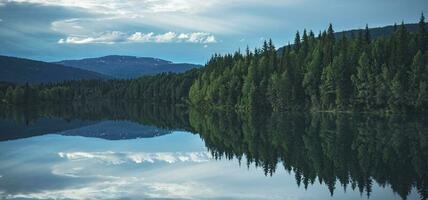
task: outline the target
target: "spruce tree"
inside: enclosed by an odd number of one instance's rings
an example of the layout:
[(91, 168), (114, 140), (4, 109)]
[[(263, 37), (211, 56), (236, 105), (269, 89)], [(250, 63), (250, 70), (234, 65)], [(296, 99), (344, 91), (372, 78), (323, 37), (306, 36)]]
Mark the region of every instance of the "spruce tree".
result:
[(321, 108), (327, 110), (332, 109), (335, 107), (336, 95), (336, 87), (335, 85), (336, 79), (334, 71), (334, 66), (331, 64), (324, 68), (324, 69), (322, 73), (321, 80), (320, 90)]
[(423, 13), (422, 12), (419, 23), (418, 24), (418, 30), (416, 34), (416, 41), (418, 46), (418, 50), (424, 52), (427, 50), (428, 46), (428, 37), (426, 27), (425, 18)]
[(406, 100), (409, 101), (412, 106), (416, 106), (416, 102), (418, 98), (420, 90), (420, 85), (423, 80), (424, 76), (425, 67), (424, 57), (421, 51), (418, 51), (418, 52), (415, 56), (409, 72), (409, 88), (407, 92), (409, 94), (405, 95), (410, 99)]
[(370, 97), (369, 98), (370, 92), (370, 88), (369, 83), (370, 85), (369, 76), (368, 76), (370, 69), (370, 61), (368, 55), (364, 52), (360, 57), (358, 63), (357, 69), (357, 73), (353, 75), (352, 76), (352, 81), (355, 88), (355, 92), (356, 92), (355, 96), (356, 98), (354, 103), (356, 103), (355, 108), (359, 110), (363, 110), (368, 106)]
[(297, 53), (300, 49), (301, 47), (301, 40), (300, 36), (299, 31), (297, 31), (295, 36), (294, 43), (294, 49)]
[(313, 108), (319, 108), (320, 104), (319, 100), (320, 96), (319, 87), (321, 83), (321, 76), (323, 67), (322, 66), (322, 53), (320, 49), (316, 48), (313, 52), (311, 56), (312, 57), (311, 61), (308, 66), (307, 71), (304, 76), (303, 85), (306, 94), (309, 98), (309, 103), (312, 107)]

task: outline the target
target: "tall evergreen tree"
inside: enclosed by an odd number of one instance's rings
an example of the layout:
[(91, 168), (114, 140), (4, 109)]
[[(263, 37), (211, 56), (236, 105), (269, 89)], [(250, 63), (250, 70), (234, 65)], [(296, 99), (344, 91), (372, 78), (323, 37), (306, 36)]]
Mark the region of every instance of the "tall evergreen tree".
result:
[(336, 79), (334, 69), (335, 65), (331, 64), (326, 67), (323, 70), (321, 78), (320, 92), (321, 106), (323, 109), (327, 109), (328, 110), (334, 108), (336, 100), (336, 84), (335, 86)]
[(294, 45), (294, 49), (297, 53), (300, 49), (301, 47), (301, 40), (300, 36), (299, 31), (297, 31), (295, 36)]
[(319, 103), (320, 96), (319, 87), (321, 83), (321, 75), (323, 70), (322, 63), (322, 58), (323, 58), (321, 50), (318, 48), (313, 51), (313, 52), (311, 56), (312, 57), (311, 61), (308, 66), (307, 71), (304, 76), (303, 85), (306, 94), (309, 98), (310, 102), (309, 102), (313, 107), (317, 108), (321, 105)]
[(418, 46), (418, 50), (424, 52), (427, 50), (428, 46), (428, 33), (426, 29), (426, 26), (424, 14), (422, 12), (419, 23), (418, 24), (418, 30), (416, 34), (416, 41)]
[(352, 81), (355, 87), (356, 94), (355, 107), (357, 109), (366, 109), (366, 108), (370, 102), (370, 83), (369, 79), (370, 67), (370, 61), (368, 55), (364, 52), (360, 57), (359, 62), (358, 60), (357, 73), (353, 75), (352, 76)]

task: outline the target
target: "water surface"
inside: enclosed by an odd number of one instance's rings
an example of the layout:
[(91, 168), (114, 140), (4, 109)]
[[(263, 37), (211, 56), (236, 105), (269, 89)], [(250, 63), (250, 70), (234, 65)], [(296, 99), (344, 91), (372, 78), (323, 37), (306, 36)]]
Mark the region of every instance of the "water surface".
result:
[[(242, 116), (235, 113), (200, 112), (196, 110), (170, 108), (142, 109), (138, 114), (116, 115), (97, 113), (90, 116), (68, 112), (67, 118), (61, 114), (47, 115), (34, 110), (31, 118), (17, 111), (12, 119), (5, 114), (0, 122), (2, 140), (0, 144), (0, 198), (11, 199), (308, 199), (423, 199), (427, 193), (427, 132), (422, 116), (374, 116), (321, 114), (317, 115), (262, 114)], [(168, 112), (174, 117), (166, 117)]]

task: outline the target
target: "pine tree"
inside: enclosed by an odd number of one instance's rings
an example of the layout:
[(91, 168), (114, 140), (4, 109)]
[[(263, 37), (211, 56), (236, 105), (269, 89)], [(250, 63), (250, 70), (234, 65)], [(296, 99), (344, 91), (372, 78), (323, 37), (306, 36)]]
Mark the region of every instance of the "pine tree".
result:
[(294, 43), (294, 49), (297, 53), (300, 49), (301, 47), (301, 40), (300, 36), (299, 31), (297, 31), (295, 36)]
[(268, 93), (268, 98), (269, 100), (273, 111), (280, 111), (282, 107), (282, 101), (281, 101), (279, 96), (280, 92), (279, 91), (281, 86), (280, 77), (278, 74), (279, 73), (274, 72), (271, 77), (269, 82)]
[(422, 51), (420, 52), (424, 52), (427, 50), (428, 42), (428, 38), (427, 34), (428, 34), (426, 30), (426, 26), (424, 14), (422, 12), (419, 23), (418, 24), (418, 30), (416, 34), (416, 42), (418, 46), (418, 50)]
[(364, 42), (368, 45), (370, 45), (371, 41), (371, 37), (370, 32), (368, 26), (368, 25), (367, 23), (364, 31)]
[(368, 76), (370, 69), (370, 61), (368, 55), (364, 52), (360, 57), (359, 62), (358, 60), (357, 73), (353, 75), (352, 76), (352, 80), (354, 87), (355, 85), (356, 99), (355, 101), (356, 105), (356, 109), (361, 110), (363, 110), (368, 106), (370, 97), (369, 98), (370, 92), (370, 88), (369, 83), (370, 85), (369, 76)]
[(292, 110), (292, 109), (295, 105), (293, 99), (293, 88), (292, 84), (293, 84), (290, 77), (290, 74), (287, 69), (286, 71), (283, 72), (280, 78), (279, 98), (282, 103), (280, 105), (280, 109), (283, 110)]
[(303, 85), (306, 94), (309, 98), (310, 102), (309, 102), (313, 107), (318, 108), (320, 103), (319, 101), (320, 97), (319, 87), (321, 83), (321, 76), (323, 67), (322, 66), (322, 54), (321, 50), (318, 48), (313, 51), (313, 52), (311, 56), (312, 58), (310, 63), (309, 63), (307, 71), (304, 76)]
[(419, 58), (419, 52), (415, 57), (414, 62), (412, 66), (413, 71), (417, 71), (421, 72), (416, 76), (415, 75), (411, 76), (410, 76), (412, 81), (413, 79), (416, 85), (417, 79), (419, 79), (419, 85), (417, 93), (416, 100), (414, 103), (414, 106), (417, 111), (424, 111), (424, 112), (428, 111), (428, 53), (425, 53), (425, 55), (423, 58)]
[(335, 40), (334, 31), (331, 23), (328, 28), (327, 32), (324, 32), (322, 38), (324, 38), (324, 40), (322, 43), (322, 44), (324, 48), (323, 52), (324, 60), (323, 58), (323, 63), (325, 66), (330, 65), (333, 61)]
[(242, 90), (242, 96), (240, 105), (246, 110), (248, 110), (256, 106), (255, 102), (256, 94), (256, 86), (255, 79), (256, 73), (255, 64), (253, 60), (250, 65), (248, 72), (244, 80), (244, 82)]
[(348, 96), (349, 88), (351, 87), (349, 82), (348, 79), (350, 79), (350, 74), (347, 73), (346, 64), (346, 58), (344, 53), (341, 53), (339, 56), (334, 59), (332, 66), (336, 79), (335, 78), (336, 84), (335, 82), (336, 88), (336, 97), (335, 101), (338, 108), (342, 110), (346, 108), (348, 104)]
[(322, 109), (326, 109), (327, 110), (331, 109), (335, 107), (336, 95), (336, 85), (335, 87), (336, 78), (334, 73), (334, 69), (332, 64), (330, 64), (323, 70), (321, 78), (320, 94), (321, 104)]
[(386, 64), (383, 64), (381, 68), (381, 73), (378, 74), (376, 78), (376, 92), (375, 96), (376, 104), (379, 108), (383, 109), (387, 108), (388, 102), (388, 98), (389, 98), (391, 94), (390, 89), (390, 83), (392, 79), (391, 74)]
[(409, 101), (412, 106), (416, 106), (420, 90), (420, 85), (423, 80), (425, 68), (424, 58), (422, 53), (423, 52), (419, 51), (418, 52), (415, 56), (409, 72), (409, 86), (408, 95), (405, 95), (410, 99), (406, 100)]
[(301, 51), (300, 51), (302, 55), (302, 56), (304, 60), (307, 56), (309, 52), (309, 45), (310, 41), (309, 40), (309, 36), (307, 34), (306, 28), (303, 33), (301, 47)]
[(404, 80), (405, 73), (401, 71), (397, 72), (392, 80), (391, 85), (391, 96), (389, 99), (389, 105), (392, 111), (397, 112), (402, 112), (406, 110), (404, 110), (405, 98), (406, 92), (402, 84)]

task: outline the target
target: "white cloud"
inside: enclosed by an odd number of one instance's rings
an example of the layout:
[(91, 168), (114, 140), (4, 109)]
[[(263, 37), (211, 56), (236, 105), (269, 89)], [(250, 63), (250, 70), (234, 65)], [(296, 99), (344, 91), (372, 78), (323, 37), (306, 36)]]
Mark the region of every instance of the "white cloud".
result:
[(154, 33), (153, 32), (147, 33), (136, 32), (127, 38), (131, 41), (150, 42), (154, 36)]
[[(189, 31), (192, 32), (229, 33), (240, 33), (252, 30), (259, 30), (261, 26), (276, 25), (280, 20), (275, 17), (268, 17), (262, 12), (249, 12), (244, 9), (236, 13), (236, 8), (249, 7), (259, 8), (264, 7), (283, 6), (298, 2), (297, 0), (273, 0), (269, 1), (247, 0), (232, 0), (228, 1), (218, 0), (131, 0), (124, 1), (110, 0), (97, 1), (99, 0), (86, 0), (82, 1), (68, 0), (10, 0), (7, 2), (22, 2), (39, 4), (47, 6), (59, 6), (86, 12), (91, 16), (87, 18), (79, 18), (89, 22), (100, 20), (96, 24), (90, 23), (83, 28), (87, 30), (92, 30), (97, 27), (102, 26), (110, 26), (112, 23), (117, 24), (137, 24), (145, 26), (151, 26), (166, 30), (173, 30), (177, 32)], [(116, 29), (105, 29), (102, 31), (109, 30), (118, 30)], [(261, 24), (256, 27), (255, 24)]]
[(52, 6), (72, 7), (84, 9), (97, 13), (123, 15), (143, 13), (147, 12), (156, 13), (168, 13), (175, 12), (190, 13), (201, 12), (209, 8), (220, 4), (221, 0), (208, 0), (204, 1), (196, 0), (130, 0), (126, 1), (108, 0), (99, 1), (97, 0), (84, 0), (80, 1), (70, 0), (9, 0), (9, 2), (22, 2), (33, 3)]
[(130, 34), (125, 33), (117, 31), (113, 31), (111, 32), (102, 33), (94, 36), (69, 36), (65, 38), (61, 38), (57, 43), (64, 44), (84, 44), (99, 43), (103, 44), (126, 43), (134, 42), (153, 43), (169, 43), (176, 42), (199, 43), (205, 44), (210, 43), (217, 43), (215, 36), (209, 33), (202, 32), (184, 33), (167, 32), (162, 34), (155, 34), (152, 32), (147, 33), (137, 32)]
[(210, 154), (206, 152), (162, 152), (148, 153), (144, 152), (140, 153), (132, 152), (114, 152), (108, 151), (106, 152), (71, 152), (67, 153), (63, 152), (59, 152), (58, 154), (61, 158), (65, 158), (69, 160), (76, 161), (89, 160), (93, 160), (114, 165), (118, 165), (131, 162), (139, 164), (142, 163), (152, 163), (161, 161), (172, 164), (178, 162), (196, 162), (194, 163), (207, 162), (211, 158)]
[(177, 34), (173, 32), (166, 32), (168, 33), (161, 34), (156, 36), (155, 39), (156, 42), (161, 42), (159, 43), (168, 42), (172, 42), (177, 36)]
[(82, 44), (95, 43), (112, 44), (116, 43), (125, 42), (127, 41), (127, 35), (124, 33), (117, 31), (114, 31), (110, 32), (104, 33), (94, 37), (71, 36), (70, 36), (64, 39), (60, 39), (57, 43), (64, 44), (62, 43), (75, 44)]
[(32, 193), (27, 193), (7, 195), (7, 199), (23, 198), (34, 199), (125, 199), (151, 199), (155, 198), (170, 199), (184, 199), (190, 197), (212, 196), (216, 193), (206, 185), (196, 182), (189, 182), (189, 181), (178, 183), (152, 182), (148, 183), (142, 178), (132, 177), (120, 177), (113, 179), (107, 179), (102, 181), (94, 182), (84, 187), (67, 188), (55, 190), (45, 190)]

